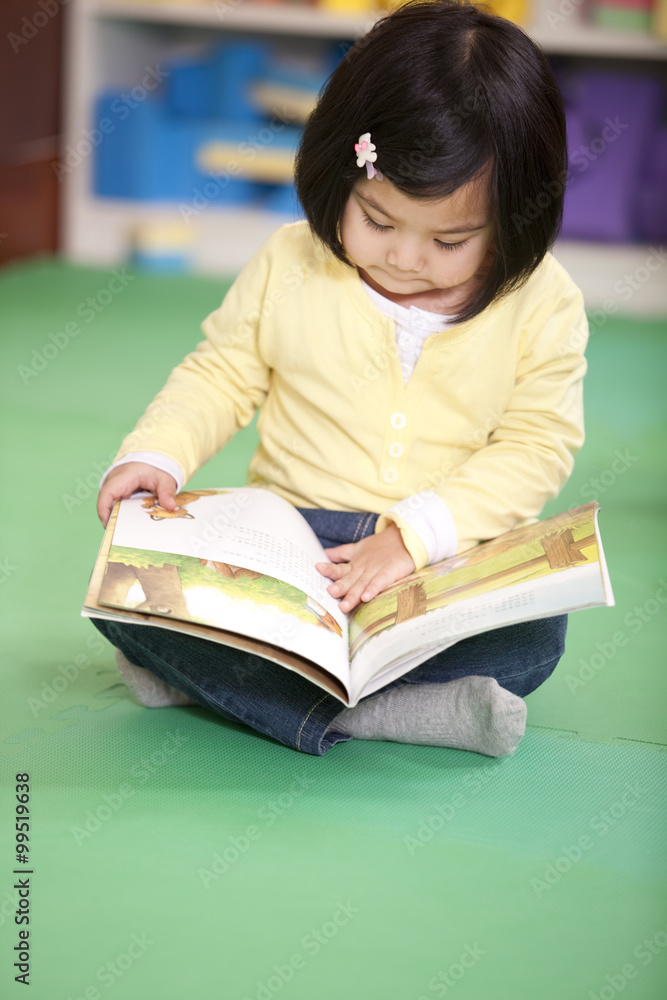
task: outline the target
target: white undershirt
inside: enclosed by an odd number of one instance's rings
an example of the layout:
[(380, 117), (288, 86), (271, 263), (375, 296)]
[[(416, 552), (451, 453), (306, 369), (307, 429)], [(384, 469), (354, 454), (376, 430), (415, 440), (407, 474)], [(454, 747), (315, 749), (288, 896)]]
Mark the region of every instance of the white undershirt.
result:
[(443, 330), (452, 325), (455, 317), (431, 312), (412, 306), (406, 307), (393, 302), (376, 291), (362, 279), (362, 285), (373, 302), (383, 314), (394, 320), (396, 341), (404, 383), (406, 384), (415, 367), (426, 339), (432, 334)]

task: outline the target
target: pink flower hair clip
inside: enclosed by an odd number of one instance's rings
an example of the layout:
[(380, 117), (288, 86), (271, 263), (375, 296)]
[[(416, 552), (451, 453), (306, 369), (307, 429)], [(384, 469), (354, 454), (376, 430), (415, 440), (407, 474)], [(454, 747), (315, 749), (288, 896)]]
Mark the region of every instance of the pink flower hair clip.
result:
[(383, 174), (373, 165), (377, 158), (376, 147), (371, 141), (371, 136), (369, 132), (360, 135), (358, 142), (354, 146), (357, 157), (356, 162), (358, 167), (366, 166), (367, 175), (370, 180), (375, 176), (379, 181), (383, 180)]

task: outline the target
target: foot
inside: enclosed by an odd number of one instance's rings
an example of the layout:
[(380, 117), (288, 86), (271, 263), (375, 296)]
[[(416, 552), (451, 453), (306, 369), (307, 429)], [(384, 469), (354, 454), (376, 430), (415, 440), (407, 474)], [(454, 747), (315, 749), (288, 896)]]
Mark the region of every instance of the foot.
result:
[(421, 684), (406, 684), (364, 699), (354, 707), (345, 709), (330, 724), (329, 729), (359, 739), (382, 740), (463, 749), (494, 757), (504, 756), (513, 753), (525, 732), (527, 709), (523, 699), (502, 688), (494, 678), (474, 675), (443, 683)]
[(127, 685), (141, 704), (147, 707), (156, 708), (161, 707), (194, 705), (198, 704), (176, 688), (170, 685), (146, 669), (138, 666), (129, 661), (120, 650), (116, 649), (115, 653), (117, 667)]

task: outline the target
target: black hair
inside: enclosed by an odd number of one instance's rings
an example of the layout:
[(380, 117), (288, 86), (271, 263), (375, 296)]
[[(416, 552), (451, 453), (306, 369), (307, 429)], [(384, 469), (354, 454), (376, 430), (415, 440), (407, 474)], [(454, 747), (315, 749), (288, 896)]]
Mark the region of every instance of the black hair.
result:
[(458, 315), (458, 322), (473, 318), (497, 298), (521, 286), (536, 269), (557, 236), (561, 224), (567, 164), (565, 119), (562, 99), (546, 55), (519, 26), (468, 0), (410, 0), (381, 19), (348, 51), (328, 81), (305, 125), (296, 159), (295, 181), (298, 196), (311, 229), (339, 260), (351, 265), (340, 240), (340, 221), (353, 186), (364, 173), (356, 164), (354, 144), (367, 131), (377, 149), (376, 167), (402, 193), (417, 198), (443, 198), (489, 169), (491, 210), (494, 230), (492, 261), (480, 283), (478, 294)]

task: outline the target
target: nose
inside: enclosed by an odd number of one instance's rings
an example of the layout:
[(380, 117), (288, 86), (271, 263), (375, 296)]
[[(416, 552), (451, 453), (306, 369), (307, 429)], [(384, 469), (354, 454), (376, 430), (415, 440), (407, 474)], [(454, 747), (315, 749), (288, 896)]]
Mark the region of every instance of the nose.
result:
[(400, 237), (393, 242), (388, 251), (386, 259), (388, 265), (398, 271), (406, 273), (418, 273), (422, 270), (424, 263), (420, 248), (417, 243), (405, 239), (405, 237)]

